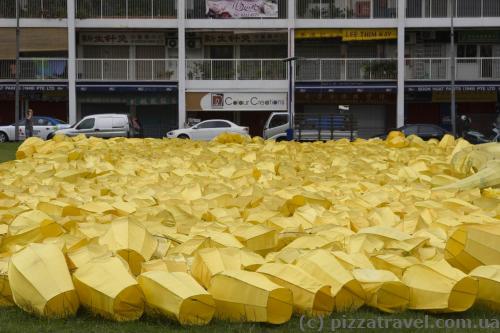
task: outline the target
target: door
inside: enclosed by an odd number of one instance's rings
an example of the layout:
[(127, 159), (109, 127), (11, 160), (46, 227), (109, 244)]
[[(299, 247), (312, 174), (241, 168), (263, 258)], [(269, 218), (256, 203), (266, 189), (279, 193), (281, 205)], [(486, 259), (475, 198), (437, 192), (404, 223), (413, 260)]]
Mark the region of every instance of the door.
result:
[(96, 125), (95, 127), (93, 136), (107, 138), (113, 137), (114, 135), (112, 121), (113, 117), (100, 117), (96, 119)]
[(50, 134), (53, 130), (53, 126), (49, 121), (48, 119), (44, 118), (33, 117), (33, 135), (39, 137), (43, 139), (46, 139), (49, 133)]
[(234, 58), (234, 47), (229, 45), (225, 45), (223, 46), (214, 46), (210, 47), (210, 58), (213, 59), (210, 70), (212, 71), (211, 76), (213, 80), (231, 80), (235, 79), (236, 69), (235, 63), (232, 59)]
[(86, 118), (81, 121), (75, 128), (72, 132), (71, 134), (74, 135), (84, 134), (87, 135), (92, 135), (94, 131), (96, 121), (94, 117), (89, 117), (91, 118)]
[(208, 141), (213, 139), (219, 135), (230, 130), (231, 126), (227, 123), (222, 121), (208, 121), (202, 123), (198, 125), (191, 138), (195, 140), (199, 140)]
[(286, 114), (274, 114), (270, 120), (267, 126), (268, 127), (264, 129), (265, 133), (264, 134), (264, 138), (267, 139), (273, 137), (278, 134), (285, 133), (288, 128), (288, 115)]
[(124, 137), (128, 136), (129, 128), (128, 121), (128, 117), (124, 116), (120, 117), (114, 117), (110, 120), (112, 120), (112, 137)]
[(357, 125), (359, 133), (359, 137), (364, 138), (370, 138), (386, 131), (386, 120), (387, 116), (386, 111), (386, 107), (382, 105), (351, 105), (350, 110), (354, 117), (355, 121), (357, 121)]
[(493, 76), (493, 46), (491, 45), (481, 45), (480, 48), (481, 74), (481, 78), (492, 78)]

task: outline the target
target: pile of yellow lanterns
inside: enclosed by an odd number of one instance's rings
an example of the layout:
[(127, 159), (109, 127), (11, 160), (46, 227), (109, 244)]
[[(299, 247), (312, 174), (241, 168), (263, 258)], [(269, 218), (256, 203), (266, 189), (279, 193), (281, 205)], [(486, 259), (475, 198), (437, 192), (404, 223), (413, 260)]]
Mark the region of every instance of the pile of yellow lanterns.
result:
[(18, 149), (17, 159), (0, 165), (0, 306), (16, 306), (37, 316), (60, 318), (75, 315), (81, 306), (109, 320), (126, 321), (139, 319), (146, 310), (187, 325), (206, 325), (214, 318), (242, 322), (286, 323), (293, 314), (316, 316), (351, 311), (367, 306), (391, 313), (409, 309), (436, 312), (463, 312), (479, 302), (500, 310), (500, 143), (474, 146), (450, 136), (429, 141), (395, 132), (386, 139), (306, 143), (266, 141), (225, 134), (208, 143), (183, 140), (70, 138), (57, 135), (51, 142), (30, 138)]

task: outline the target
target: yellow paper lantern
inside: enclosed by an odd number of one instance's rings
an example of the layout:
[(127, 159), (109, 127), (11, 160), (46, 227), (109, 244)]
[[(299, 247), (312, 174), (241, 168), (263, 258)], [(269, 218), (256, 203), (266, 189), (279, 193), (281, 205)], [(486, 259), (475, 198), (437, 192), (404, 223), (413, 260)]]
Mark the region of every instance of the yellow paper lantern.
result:
[(163, 271), (152, 271), (141, 274), (138, 278), (139, 285), (144, 293), (147, 306), (153, 310), (179, 322), (183, 325), (207, 325), (211, 320), (215, 311), (215, 305), (212, 296), (205, 291), (190, 275), (180, 272), (170, 273)]
[(74, 315), (77, 311), (79, 306), (79, 300), (74, 286), (63, 254), (56, 246), (48, 244), (31, 244), (23, 250), (13, 255), (10, 261), (8, 274), (10, 287), (14, 301), (19, 307), (28, 312), (41, 316), (52, 318), (61, 318)]

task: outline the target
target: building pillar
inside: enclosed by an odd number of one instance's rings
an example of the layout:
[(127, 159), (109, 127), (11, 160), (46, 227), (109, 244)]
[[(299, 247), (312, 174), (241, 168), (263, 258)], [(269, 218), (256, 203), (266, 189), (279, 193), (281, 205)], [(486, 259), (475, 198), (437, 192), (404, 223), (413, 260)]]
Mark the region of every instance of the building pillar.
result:
[(397, 109), (397, 117), (396, 121), (397, 127), (404, 126), (405, 122), (405, 29), (406, 7), (405, 0), (398, 0), (398, 41), (397, 39), (398, 47), (398, 63), (397, 68), (398, 66)]
[(67, 31), (68, 37), (68, 62), (67, 66), (68, 80), (68, 100), (69, 104), (68, 109), (68, 122), (72, 124), (76, 123), (77, 119), (77, 108), (76, 85), (76, 41), (75, 18), (75, 1), (67, 1), (67, 23), (68, 27)]
[(186, 11), (185, 9), (186, 1), (178, 0), (178, 11), (177, 15), (178, 19), (178, 120), (179, 128), (184, 128), (186, 124), (186, 79), (186, 42), (185, 19)]
[[(295, 57), (295, 28), (296, 6), (296, 2), (297, 1), (293, 0), (288, 2), (288, 57)], [(292, 78), (289, 78), (291, 84), (289, 84), (288, 93), (291, 100), (291, 108), (290, 113), (293, 118), (289, 120), (293, 123), (295, 116), (295, 81), (295, 77), (297, 61), (292, 62), (291, 72), (287, 69), (288, 75), (292, 74)]]

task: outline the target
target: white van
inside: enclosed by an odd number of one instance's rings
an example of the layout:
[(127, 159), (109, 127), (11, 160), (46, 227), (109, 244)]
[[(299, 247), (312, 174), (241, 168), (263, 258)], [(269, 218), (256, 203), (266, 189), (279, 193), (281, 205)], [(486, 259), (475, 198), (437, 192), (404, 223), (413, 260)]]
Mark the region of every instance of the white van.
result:
[(86, 117), (69, 128), (56, 131), (55, 134), (62, 134), (68, 136), (76, 136), (82, 134), (93, 137), (109, 138), (118, 137), (130, 137), (130, 128), (129, 119), (126, 114), (99, 114)]

